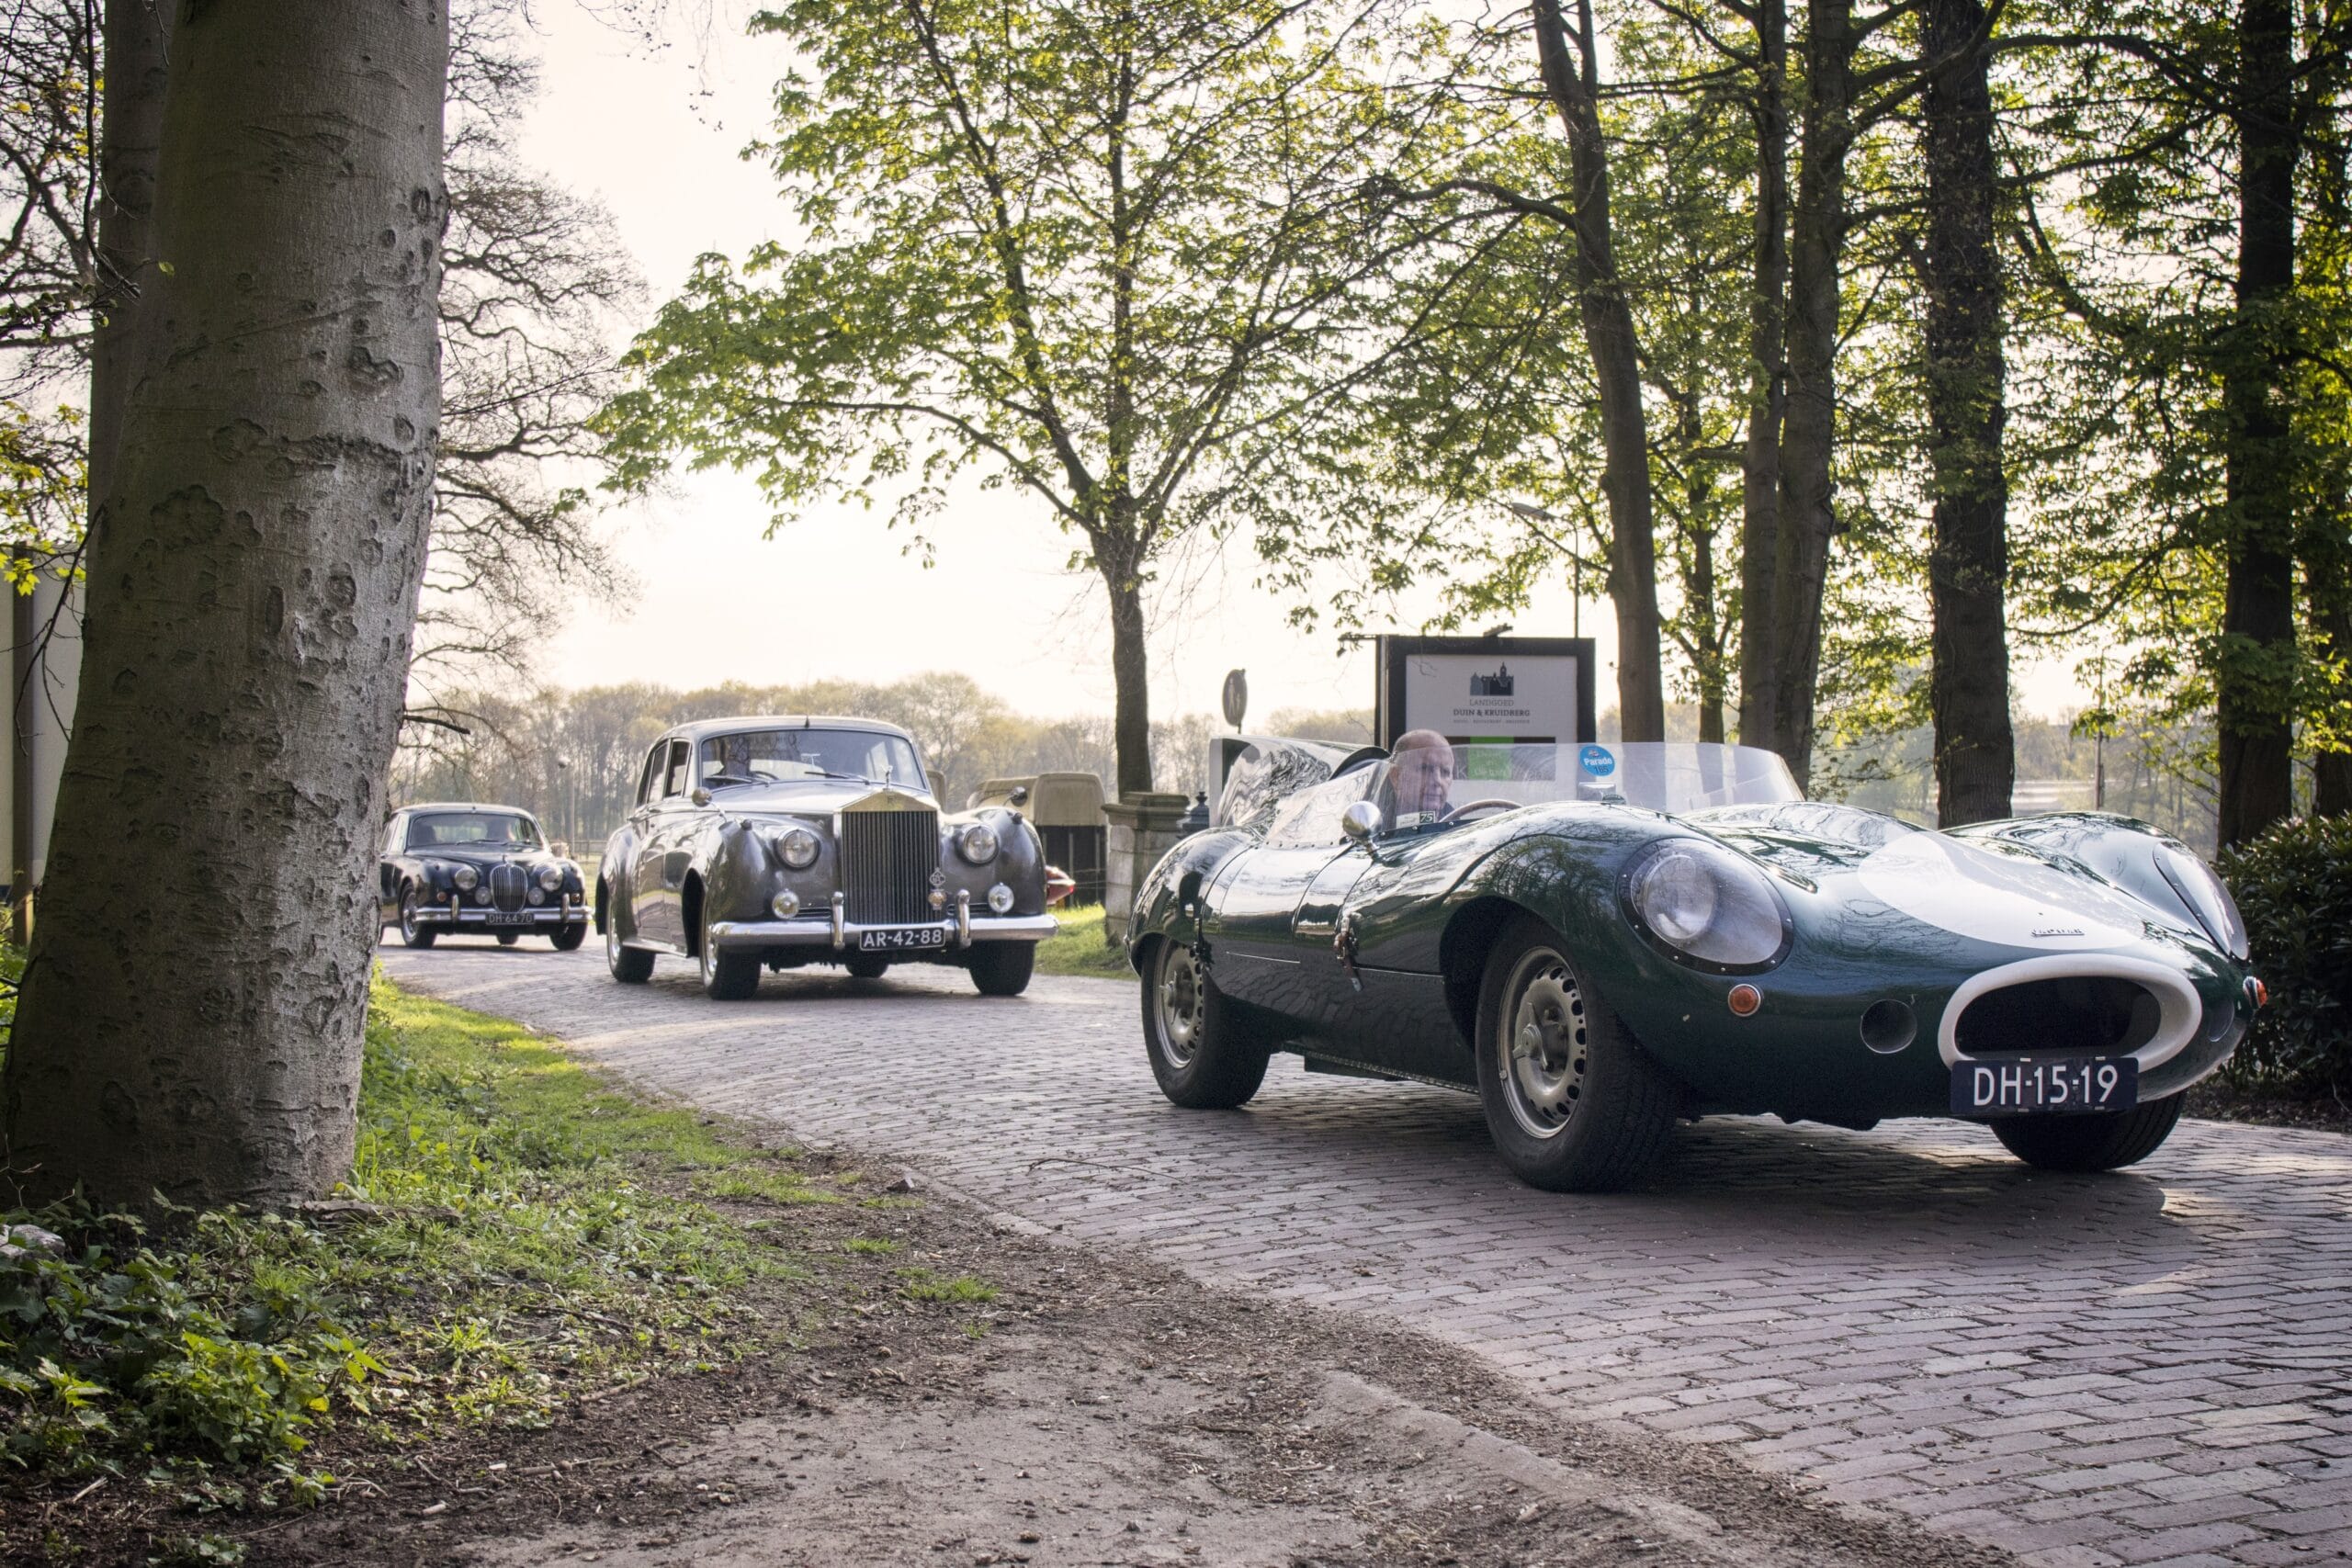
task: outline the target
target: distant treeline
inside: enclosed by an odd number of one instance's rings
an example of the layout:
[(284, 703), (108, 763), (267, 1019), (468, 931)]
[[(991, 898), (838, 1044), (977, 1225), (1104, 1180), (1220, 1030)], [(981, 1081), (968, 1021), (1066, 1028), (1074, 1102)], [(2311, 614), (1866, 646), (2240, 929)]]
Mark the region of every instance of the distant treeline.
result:
[[(906, 728), (944, 781), (946, 802), (956, 807), (987, 778), (1058, 771), (1092, 772), (1108, 785), (1115, 772), (1110, 715), (1045, 718), (1018, 714), (965, 674), (928, 673), (885, 684), (834, 681), (767, 687), (733, 683), (687, 692), (647, 684), (541, 691), (521, 700), (483, 694), (459, 697), (433, 715), (466, 727), (463, 736), (435, 725), (411, 725), (394, 771), (395, 799), (484, 798), (525, 806), (538, 814), (550, 834), (591, 853), (629, 808), (646, 750), (665, 728), (688, 719), (741, 715), (812, 713), (876, 717)], [(2106, 808), (2151, 820), (2208, 853), (2215, 843), (2211, 727), (2112, 736), (2104, 744)], [(1929, 731), (1925, 725), (1823, 751), (1815, 793), (1929, 823), (1935, 820)], [(2039, 718), (2015, 715), (2018, 812), (2091, 807), (2102, 747), (2068, 716)], [(1198, 713), (1153, 725), (1154, 787), (1190, 794), (1203, 786), (1206, 741), (1218, 727)], [(1355, 742), (1371, 739), (1370, 710), (1287, 710), (1251, 722), (1252, 730)], [(1668, 707), (1669, 738), (1696, 739), (1698, 709), (1688, 702)], [(1602, 739), (1616, 737), (1614, 710), (1600, 718)]]

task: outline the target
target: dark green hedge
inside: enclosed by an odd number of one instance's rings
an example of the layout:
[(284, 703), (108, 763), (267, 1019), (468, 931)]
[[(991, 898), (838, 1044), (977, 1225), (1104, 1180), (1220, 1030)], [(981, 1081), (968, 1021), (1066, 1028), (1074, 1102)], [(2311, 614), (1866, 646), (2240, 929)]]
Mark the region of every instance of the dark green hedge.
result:
[(2290, 819), (2218, 858), (2217, 868), (2237, 901), (2248, 927), (2255, 971), (2268, 987), (2270, 998), (2224, 1076), (2243, 1088), (2301, 1096), (2352, 1096), (2352, 818)]

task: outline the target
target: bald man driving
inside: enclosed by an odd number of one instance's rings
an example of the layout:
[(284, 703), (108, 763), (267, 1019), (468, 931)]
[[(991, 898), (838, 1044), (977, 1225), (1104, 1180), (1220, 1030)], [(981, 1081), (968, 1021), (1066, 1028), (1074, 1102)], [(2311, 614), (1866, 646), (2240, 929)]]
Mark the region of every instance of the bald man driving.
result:
[(1400, 737), (1393, 750), (1389, 787), (1395, 803), (1394, 819), (1401, 826), (1407, 818), (1417, 815), (1423, 823), (1439, 820), (1450, 808), (1450, 790), (1455, 769), (1454, 750), (1443, 736), (1433, 730), (1418, 728)]

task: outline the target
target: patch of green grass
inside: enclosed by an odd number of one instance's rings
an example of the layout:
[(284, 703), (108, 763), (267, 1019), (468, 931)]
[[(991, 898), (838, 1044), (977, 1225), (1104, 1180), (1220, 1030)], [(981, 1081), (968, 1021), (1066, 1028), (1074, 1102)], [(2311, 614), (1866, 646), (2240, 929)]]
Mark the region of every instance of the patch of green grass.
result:
[(996, 1288), (975, 1276), (963, 1275), (943, 1280), (931, 1270), (911, 1267), (899, 1271), (902, 1281), (899, 1293), (908, 1300), (925, 1303), (979, 1303), (994, 1301), (999, 1293)]
[(513, 1023), (406, 995), (379, 981), (370, 998), (354, 1164), (335, 1214), (176, 1213), (164, 1227), (79, 1210), (0, 1215), (0, 1224), (37, 1222), (62, 1237), (62, 1247), (0, 1261), (0, 1461), (71, 1475), (150, 1476), (217, 1507), (315, 1499), (329, 1480), (300, 1460), (322, 1422), (351, 1422), (383, 1440), (406, 1443), (476, 1421), (540, 1424), (563, 1402), (601, 1388), (725, 1361), (762, 1347), (773, 1332), (755, 1300), (763, 1281), (798, 1278), (766, 1228), (736, 1222), (678, 1190), (786, 1203), (841, 1201), (788, 1166), (688, 1111), (650, 1105), (614, 1090), (552, 1043)]
[(854, 1254), (871, 1255), (884, 1255), (894, 1253), (899, 1249), (899, 1243), (883, 1238), (855, 1237), (842, 1243), (843, 1249)]
[(1124, 947), (1105, 945), (1103, 935), (1104, 908), (1099, 905), (1055, 910), (1057, 932), (1037, 944), (1036, 971), (1044, 974), (1115, 978), (1132, 981), (1135, 976), (1128, 964)]

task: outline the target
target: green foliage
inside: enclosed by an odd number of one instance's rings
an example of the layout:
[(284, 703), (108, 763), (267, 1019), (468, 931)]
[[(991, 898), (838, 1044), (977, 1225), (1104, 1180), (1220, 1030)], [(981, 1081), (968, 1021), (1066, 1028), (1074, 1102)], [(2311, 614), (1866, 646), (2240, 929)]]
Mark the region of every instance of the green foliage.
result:
[(1038, 973), (1134, 980), (1134, 973), (1127, 963), (1124, 947), (1106, 944), (1104, 934), (1104, 909), (1099, 905), (1056, 909), (1057, 932), (1037, 945), (1036, 966)]
[(2220, 856), (2217, 869), (2230, 887), (2248, 927), (2254, 966), (2269, 988), (2270, 999), (2230, 1065), (2229, 1077), (2240, 1086), (2297, 1095), (2352, 1094), (2352, 817), (2290, 819)]
[(999, 1293), (995, 1287), (974, 1276), (962, 1275), (943, 1279), (932, 1271), (920, 1269), (908, 1269), (899, 1271), (903, 1281), (899, 1293), (910, 1302), (931, 1303), (981, 1303), (993, 1301)]
[[(777, 1252), (712, 1210), (647, 1185), (649, 1172), (689, 1168), (712, 1188), (784, 1201), (839, 1201), (786, 1168), (789, 1157), (741, 1148), (685, 1111), (654, 1108), (610, 1091), (555, 1046), (519, 1028), (377, 986), (367, 1038), (356, 1156), (338, 1209), (309, 1215), (184, 1213), (152, 1234), (131, 1219), (77, 1212), (5, 1216), (58, 1232), (64, 1245), (0, 1261), (0, 1457), (21, 1468), (123, 1474), (147, 1470), (220, 1506), (308, 1500), (326, 1480), (300, 1467), (322, 1421), (355, 1421), (382, 1440), (410, 1441), (469, 1420), (538, 1422), (562, 1399), (651, 1372), (726, 1359), (761, 1342), (743, 1297), (754, 1280), (792, 1275)], [(216, 1465), (260, 1483), (203, 1478)]]

